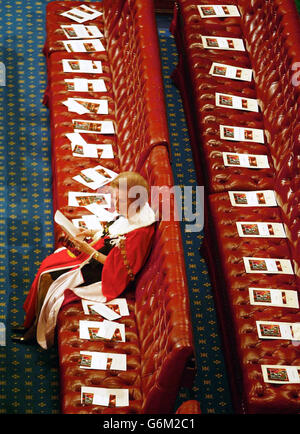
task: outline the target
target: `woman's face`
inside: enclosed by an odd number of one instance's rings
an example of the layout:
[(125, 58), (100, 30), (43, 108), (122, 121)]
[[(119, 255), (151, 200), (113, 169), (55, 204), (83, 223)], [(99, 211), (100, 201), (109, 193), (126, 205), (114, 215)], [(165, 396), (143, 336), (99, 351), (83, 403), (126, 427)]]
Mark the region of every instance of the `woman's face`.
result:
[(127, 188), (123, 188), (122, 187), (118, 188), (113, 188), (112, 190), (112, 194), (113, 204), (115, 208), (116, 211), (127, 218), (128, 216), (128, 210), (132, 201), (133, 200), (128, 198)]

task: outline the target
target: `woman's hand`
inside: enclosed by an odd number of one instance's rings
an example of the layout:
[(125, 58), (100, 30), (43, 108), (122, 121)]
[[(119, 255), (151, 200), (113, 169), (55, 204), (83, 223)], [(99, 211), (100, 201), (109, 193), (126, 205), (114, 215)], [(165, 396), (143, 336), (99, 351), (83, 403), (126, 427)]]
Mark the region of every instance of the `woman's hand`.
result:
[(91, 247), (89, 243), (88, 243), (82, 239), (81, 238), (82, 234), (81, 234), (76, 237), (69, 236), (70, 241), (73, 243), (75, 248), (79, 250), (83, 253), (86, 253), (87, 255), (91, 255), (97, 251), (92, 247)]
[(80, 232), (77, 236), (76, 239), (79, 239), (84, 240), (86, 238), (91, 238), (99, 231), (91, 229), (86, 229), (80, 228)]

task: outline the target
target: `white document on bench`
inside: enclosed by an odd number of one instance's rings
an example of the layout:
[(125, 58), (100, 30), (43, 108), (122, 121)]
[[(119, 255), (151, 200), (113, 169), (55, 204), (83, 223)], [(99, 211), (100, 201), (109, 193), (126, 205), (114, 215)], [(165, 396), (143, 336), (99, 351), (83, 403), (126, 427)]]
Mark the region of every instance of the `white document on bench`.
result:
[(128, 389), (108, 389), (96, 387), (91, 387), (81, 386), (81, 403), (87, 405), (91, 405), (91, 404), (104, 406), (115, 407), (125, 407), (129, 406), (129, 393)]
[(94, 121), (78, 119), (71, 120), (74, 128), (74, 132), (83, 133), (104, 134), (113, 134), (115, 133), (113, 121)]
[(264, 130), (260, 129), (249, 128), (239, 127), (232, 126), (220, 125), (220, 138), (224, 140), (235, 141), (251, 142), (260, 143), (264, 144)]
[(105, 193), (94, 193), (80, 192), (76, 192), (70, 191), (72, 192), (68, 192), (68, 206), (81, 207), (85, 207), (90, 204), (95, 202), (101, 204), (102, 206), (106, 208), (110, 208), (111, 206), (111, 194)]
[[(117, 298), (103, 304), (118, 315), (118, 317), (127, 316), (129, 316), (129, 311), (127, 302), (126, 298)], [(82, 305), (84, 313), (87, 315), (91, 313), (91, 309), (93, 309), (93, 305), (95, 305), (95, 303), (90, 301), (84, 300), (82, 298)]]
[(249, 292), (250, 304), (254, 305), (275, 306), (280, 307), (295, 308), (299, 308), (298, 294), (297, 291), (291, 290), (280, 289), (266, 288), (256, 288), (250, 287)]
[(103, 72), (102, 66), (102, 62), (97, 60), (75, 59), (62, 59), (63, 69), (63, 71), (67, 73), (69, 72), (73, 72), (93, 74), (102, 74)]
[(256, 321), (258, 336), (261, 339), (281, 339), (296, 340), (300, 340), (300, 323), (279, 322), (273, 321)]
[(202, 43), (203, 44), (203, 48), (207, 49), (220, 50), (228, 50), (245, 51), (245, 47), (244, 42), (243, 40), (238, 38), (207, 36), (201, 35)]
[(127, 358), (126, 354), (109, 353), (90, 351), (80, 351), (80, 368), (86, 369), (109, 370), (114, 370), (127, 371)]
[(102, 12), (95, 10), (95, 9), (84, 4), (81, 5), (60, 14), (61, 15), (68, 18), (73, 20), (79, 23), (82, 23), (91, 20), (93, 20), (102, 15)]
[(240, 237), (254, 237), (275, 238), (286, 238), (286, 235), (283, 223), (265, 222), (253, 222), (239, 221), (241, 222), (236, 222), (238, 233)]
[(243, 257), (244, 264), (246, 273), (257, 273), (280, 274), (294, 274), (294, 273), (291, 261), (289, 259), (271, 258), (247, 257)]
[(274, 191), (272, 190), (263, 190), (259, 191), (230, 191), (228, 192), (230, 200), (232, 206), (241, 206), (250, 207), (255, 206), (259, 207), (270, 206), (277, 206), (277, 203)]
[(258, 101), (255, 99), (242, 97), (233, 95), (220, 93), (216, 93), (215, 96), (215, 102), (217, 107), (221, 107), (231, 109), (242, 110), (254, 112), (259, 112), (259, 108)]
[(212, 18), (219, 17), (223, 18), (230, 17), (239, 17), (240, 15), (239, 10), (237, 6), (231, 5), (214, 5), (208, 4), (206, 5), (198, 5), (198, 10), (200, 14), (201, 18)]
[(268, 156), (264, 155), (248, 154), (243, 154), (227, 152), (222, 153), (223, 157), (224, 165), (231, 167), (241, 167), (253, 169), (257, 169), (270, 168), (269, 162), (268, 160)]
[(100, 99), (93, 99), (73, 98), (69, 98), (62, 103), (68, 107), (68, 111), (77, 113), (81, 115), (89, 113), (100, 114), (108, 114), (108, 100)]
[(67, 90), (73, 92), (71, 91), (82, 92), (107, 92), (107, 89), (106, 84), (104, 79), (99, 79), (91, 80), (79, 78), (75, 79), (65, 79), (65, 82), (67, 86)]
[(60, 25), (63, 30), (65, 34), (68, 39), (83, 39), (96, 38), (100, 38), (104, 36), (97, 26), (87, 26), (80, 24), (75, 24), (71, 25)]
[(295, 384), (300, 383), (300, 376), (299, 374), (300, 370), (300, 366), (278, 365), (261, 365), (263, 377), (264, 382), (278, 384)]
[(66, 50), (69, 52), (81, 52), (79, 53), (87, 52), (91, 53), (92, 52), (100, 52), (105, 51), (105, 48), (102, 43), (100, 39), (88, 39), (86, 40), (72, 40), (62, 41)]
[(209, 73), (213, 76), (228, 78), (236, 80), (247, 81), (251, 82), (252, 81), (253, 71), (252, 69), (242, 68), (230, 65), (219, 63), (213, 62), (211, 67)]

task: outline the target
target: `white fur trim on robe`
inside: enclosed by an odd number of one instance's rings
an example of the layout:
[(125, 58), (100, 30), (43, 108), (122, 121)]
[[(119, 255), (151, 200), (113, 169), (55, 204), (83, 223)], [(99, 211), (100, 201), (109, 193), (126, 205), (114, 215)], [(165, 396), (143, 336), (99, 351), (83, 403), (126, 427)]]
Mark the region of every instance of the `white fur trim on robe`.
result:
[(41, 309), (38, 321), (36, 338), (38, 343), (43, 349), (47, 349), (53, 345), (57, 316), (64, 299), (64, 293), (66, 289), (70, 289), (80, 298), (95, 302), (106, 302), (106, 297), (102, 294), (101, 281), (82, 287), (77, 287), (84, 282), (81, 271), (82, 266), (89, 261), (85, 261), (79, 268), (70, 271), (60, 276), (51, 284), (49, 288)]

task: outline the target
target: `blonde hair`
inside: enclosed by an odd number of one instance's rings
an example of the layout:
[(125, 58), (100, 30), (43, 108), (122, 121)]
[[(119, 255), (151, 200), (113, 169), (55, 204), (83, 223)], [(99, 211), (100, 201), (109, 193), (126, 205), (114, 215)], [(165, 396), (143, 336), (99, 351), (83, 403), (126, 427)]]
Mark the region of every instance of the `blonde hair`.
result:
[(145, 189), (146, 190), (145, 194), (140, 197), (145, 198), (144, 202), (142, 205), (147, 202), (149, 196), (150, 190), (149, 184), (148, 183), (142, 175), (141, 176), (138, 172), (124, 171), (126, 172), (121, 172), (118, 176), (111, 181), (110, 186), (115, 189), (115, 188), (120, 189), (120, 187), (124, 186), (125, 184), (127, 187), (127, 191), (129, 192), (131, 188), (136, 187), (141, 187)]

